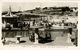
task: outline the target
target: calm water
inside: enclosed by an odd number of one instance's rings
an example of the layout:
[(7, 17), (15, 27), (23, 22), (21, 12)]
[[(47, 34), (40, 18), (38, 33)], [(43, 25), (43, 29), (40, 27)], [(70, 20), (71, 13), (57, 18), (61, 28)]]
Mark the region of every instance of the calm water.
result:
[[(30, 31), (5, 31), (7, 32), (2, 32), (2, 36), (5, 36), (7, 38), (13, 38), (17, 35), (21, 35), (23, 37), (28, 37), (30, 32), (32, 31), (28, 32)], [(41, 36), (45, 36), (45, 33), (49, 34), (50, 33), (51, 34), (51, 38), (54, 39), (57, 37), (64, 35), (62, 34), (67, 34), (67, 32), (59, 31), (44, 31), (42, 32), (38, 32), (43, 35)]]

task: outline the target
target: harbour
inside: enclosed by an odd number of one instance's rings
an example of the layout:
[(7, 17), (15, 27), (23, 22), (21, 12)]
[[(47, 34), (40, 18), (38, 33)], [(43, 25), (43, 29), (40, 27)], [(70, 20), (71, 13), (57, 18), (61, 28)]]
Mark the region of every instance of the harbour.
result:
[(6, 14), (6, 12), (4, 13), (3, 11), (2, 16), (2, 37), (1, 37), (3, 45), (41, 45), (56, 46), (78, 46), (77, 42), (78, 40), (78, 18), (77, 20), (78, 12), (78, 7), (71, 7), (67, 6), (66, 8), (66, 6), (58, 7), (46, 7), (42, 8), (38, 7), (34, 9), (30, 10), (22, 11), (14, 12), (14, 14), (10, 5), (9, 7), (9, 12), (8, 10)]

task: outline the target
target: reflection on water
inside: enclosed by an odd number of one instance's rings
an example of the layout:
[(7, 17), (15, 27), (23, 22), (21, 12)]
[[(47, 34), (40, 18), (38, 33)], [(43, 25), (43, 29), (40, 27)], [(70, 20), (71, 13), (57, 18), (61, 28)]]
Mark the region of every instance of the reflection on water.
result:
[(6, 32), (2, 32), (2, 36), (9, 37), (15, 37), (17, 35), (21, 35), (23, 37), (28, 37), (29, 33), (28, 31), (4, 31)]
[[(13, 38), (17, 35), (21, 35), (23, 37), (28, 37), (30, 35), (28, 34), (32, 32), (30, 31), (31, 32), (27, 31), (6, 31), (4, 32), (3, 30), (2, 35), (2, 36), (7, 37), (13, 37)], [(47, 35), (48, 37), (50, 33), (51, 34), (51, 38), (54, 39), (57, 37), (62, 36), (63, 32), (65, 34), (68, 32), (58, 31), (44, 31), (40, 32), (39, 30), (39, 35), (43, 37), (45, 37), (46, 34), (49, 34)]]

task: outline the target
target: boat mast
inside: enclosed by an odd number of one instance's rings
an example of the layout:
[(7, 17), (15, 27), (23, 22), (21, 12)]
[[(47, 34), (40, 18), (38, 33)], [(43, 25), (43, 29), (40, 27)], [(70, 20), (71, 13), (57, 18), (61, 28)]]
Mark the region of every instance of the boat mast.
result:
[(11, 6), (9, 6), (9, 9), (7, 15), (11, 17), (12, 17), (12, 12), (11, 14), (12, 9), (11, 11)]

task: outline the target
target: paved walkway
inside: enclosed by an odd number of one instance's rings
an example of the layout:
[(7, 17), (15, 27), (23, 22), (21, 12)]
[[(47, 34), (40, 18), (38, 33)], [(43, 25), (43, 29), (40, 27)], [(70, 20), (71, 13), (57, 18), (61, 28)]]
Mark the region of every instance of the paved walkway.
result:
[(57, 37), (54, 42), (54, 45), (59, 46), (73, 46), (72, 42), (68, 43), (67, 40), (68, 40), (67, 37)]
[[(36, 45), (47, 46), (73, 46), (73, 44), (72, 43), (68, 43), (67, 41), (67, 37), (56, 37), (55, 40), (49, 43), (41, 44), (40, 43)], [(29, 41), (28, 37), (23, 37), (25, 38), (21, 38), (21, 40), (26, 40), (26, 42), (24, 43), (18, 44), (13, 44), (15, 43), (11, 44), (8, 45), (34, 45), (34, 43)], [(8, 38), (6, 39), (13, 40), (14, 40), (15, 42), (16, 38)]]
[[(68, 40), (68, 36), (67, 33), (64, 33), (64, 34), (61, 32), (55, 32), (53, 33), (52, 31), (51, 36), (53, 37), (51, 37), (54, 41), (48, 43), (42, 44), (41, 43), (37, 44), (36, 45), (46, 46), (74, 46), (71, 41), (69, 44), (67, 41)], [(22, 45), (20, 46), (25, 45), (35, 45), (34, 43), (35, 42), (31, 42), (29, 39), (29, 37), (23, 37), (20, 39), (27, 42), (18, 44), (14, 43), (10, 43), (9, 45)], [(6, 38), (7, 41), (14, 41), (14, 42), (18, 39), (16, 38)]]

